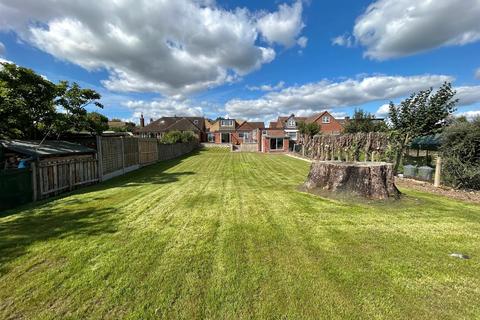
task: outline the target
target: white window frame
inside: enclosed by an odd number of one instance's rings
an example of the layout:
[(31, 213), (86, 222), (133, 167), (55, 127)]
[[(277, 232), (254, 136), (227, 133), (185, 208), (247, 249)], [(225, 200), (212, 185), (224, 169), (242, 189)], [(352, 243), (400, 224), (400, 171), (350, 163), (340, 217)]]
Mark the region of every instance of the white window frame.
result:
[(322, 119), (322, 123), (330, 123), (330, 116), (323, 116)]
[(293, 119), (289, 119), (287, 123), (287, 126), (290, 127), (296, 127), (296, 121)]
[(234, 124), (232, 119), (225, 119), (221, 120), (221, 126), (228, 127), (226, 126), (231, 127), (234, 125), (232, 124)]

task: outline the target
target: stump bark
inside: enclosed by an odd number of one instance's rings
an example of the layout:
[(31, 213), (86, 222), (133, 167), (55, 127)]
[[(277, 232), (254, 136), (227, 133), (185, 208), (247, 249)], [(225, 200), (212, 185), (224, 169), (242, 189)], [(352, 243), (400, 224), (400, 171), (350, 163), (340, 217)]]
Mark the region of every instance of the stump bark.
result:
[(398, 198), (401, 194), (394, 184), (393, 165), (385, 162), (349, 162), (327, 161), (317, 161), (312, 163), (309, 174), (304, 186), (307, 191), (314, 191), (314, 190), (326, 192), (352, 194), (371, 199), (378, 199)]

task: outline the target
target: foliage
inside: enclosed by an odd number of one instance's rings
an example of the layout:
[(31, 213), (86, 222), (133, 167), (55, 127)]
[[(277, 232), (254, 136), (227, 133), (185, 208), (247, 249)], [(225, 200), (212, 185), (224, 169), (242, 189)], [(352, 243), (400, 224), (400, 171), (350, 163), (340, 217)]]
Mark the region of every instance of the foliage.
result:
[(414, 93), (408, 98), (404, 100), (397, 106), (390, 102), (389, 114), (392, 142), (396, 151), (394, 171), (397, 171), (402, 159), (406, 147), (411, 141), (415, 137), (434, 134), (440, 132), (448, 123), (447, 119), (455, 110), (455, 106), (459, 99), (453, 99), (456, 92), (452, 89), (451, 84), (446, 82), (433, 94), (433, 88)]
[(443, 176), (446, 182), (458, 188), (480, 189), (480, 117), (469, 122), (464, 119), (457, 120), (444, 131), (443, 136), (441, 151), (443, 162)]
[(387, 126), (383, 120), (377, 120), (374, 115), (365, 111), (361, 109), (356, 109), (352, 118), (346, 122), (343, 132), (346, 133), (355, 133), (362, 132), (366, 133), (371, 132), (382, 132), (388, 130)]
[(100, 108), (104, 107), (97, 101), (102, 97), (95, 90), (81, 88), (77, 83), (70, 84), (66, 81), (62, 81), (57, 85), (37, 74), (33, 70), (7, 63), (2, 63), (0, 69), (0, 137), (14, 139), (40, 139), (49, 134), (59, 135), (65, 132), (87, 130), (91, 132), (96, 131), (103, 127), (101, 123), (104, 119), (95, 114), (89, 116), (85, 106), (92, 104)]
[(183, 143), (192, 142), (198, 140), (197, 136), (192, 132), (190, 131), (181, 132), (179, 131), (172, 131), (165, 133), (161, 139), (160, 140), (161, 143), (166, 144)]
[(33, 70), (7, 63), (1, 63), (0, 70), (0, 136), (3, 138), (36, 139), (42, 136), (48, 129), (54, 121), (56, 114), (54, 100), (58, 93), (58, 89), (56, 85), (37, 74)]
[(303, 121), (301, 121), (298, 123), (298, 127), (299, 133), (303, 136), (305, 136), (312, 137), (319, 133), (320, 133), (321, 128), (320, 125), (314, 122), (307, 123)]
[(58, 91), (58, 96), (55, 102), (56, 104), (62, 111), (57, 118), (53, 130), (55, 133), (60, 134), (66, 131), (80, 131), (85, 130), (91, 132), (101, 133), (102, 128), (108, 129), (108, 124), (106, 127), (103, 122), (108, 122), (108, 118), (96, 113), (89, 115), (86, 109), (88, 105), (92, 104), (99, 108), (103, 108), (103, 105), (98, 101), (101, 97), (101, 95), (92, 89), (86, 89), (82, 88), (76, 83), (69, 84), (67, 81), (62, 81), (57, 85)]

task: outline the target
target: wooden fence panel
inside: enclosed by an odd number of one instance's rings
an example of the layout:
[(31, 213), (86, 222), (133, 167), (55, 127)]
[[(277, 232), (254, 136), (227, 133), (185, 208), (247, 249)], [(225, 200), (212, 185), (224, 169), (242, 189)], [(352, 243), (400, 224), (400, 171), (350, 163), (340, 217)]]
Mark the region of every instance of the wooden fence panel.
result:
[(102, 166), (104, 175), (121, 169), (123, 168), (122, 138), (116, 137), (102, 137), (101, 141), (102, 155)]
[(79, 157), (63, 159), (42, 160), (39, 164), (37, 169), (39, 193), (38, 192), (40, 198), (44, 198), (49, 196), (58, 194), (65, 191), (71, 190), (82, 185), (91, 184), (99, 181), (97, 160), (90, 156), (85, 156), (83, 157)]
[(138, 142), (139, 142), (138, 138), (124, 138), (123, 143), (124, 141), (124, 154), (125, 164), (124, 162), (125, 167), (129, 167), (131, 166), (138, 165), (139, 163), (139, 149)]
[(139, 163), (143, 165), (146, 164), (152, 163), (158, 161), (158, 146), (157, 139), (151, 138), (152, 139), (146, 138), (140, 138), (139, 140), (138, 138), (139, 154)]

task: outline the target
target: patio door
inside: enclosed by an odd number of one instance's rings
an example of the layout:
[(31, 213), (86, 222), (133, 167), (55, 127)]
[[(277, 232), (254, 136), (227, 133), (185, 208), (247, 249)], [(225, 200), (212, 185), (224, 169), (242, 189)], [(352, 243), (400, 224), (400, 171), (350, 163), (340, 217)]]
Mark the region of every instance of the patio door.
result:
[(224, 143), (230, 143), (230, 133), (221, 133), (221, 142)]
[(283, 150), (283, 138), (270, 138), (270, 150)]

